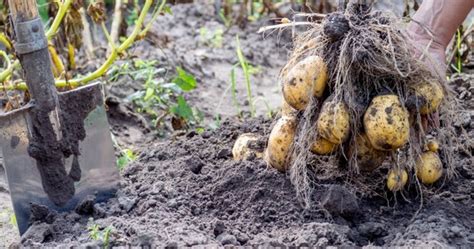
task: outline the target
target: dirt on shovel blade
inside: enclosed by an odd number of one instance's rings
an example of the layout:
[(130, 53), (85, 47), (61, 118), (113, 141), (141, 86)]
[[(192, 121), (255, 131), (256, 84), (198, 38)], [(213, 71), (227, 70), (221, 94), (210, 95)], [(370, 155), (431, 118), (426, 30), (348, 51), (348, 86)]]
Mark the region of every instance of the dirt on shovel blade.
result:
[[(51, 114), (50, 111), (37, 108), (32, 108), (31, 114), (32, 120), (32, 136), (28, 149), (28, 153), (36, 160), (37, 166), (41, 176), (41, 181), (43, 189), (53, 203), (60, 207), (66, 204), (75, 194), (75, 190), (74, 183), (81, 180), (81, 167), (79, 163), (78, 156), (80, 156), (79, 143), (87, 136), (84, 126), (84, 121), (90, 112), (99, 104), (101, 99), (100, 92), (94, 91), (81, 91), (74, 94), (61, 95), (59, 99), (59, 117), (61, 125), (60, 135), (61, 139), (58, 142), (58, 135), (54, 131), (53, 125), (50, 119)], [(65, 159), (71, 156), (73, 156), (72, 165), (65, 165)], [(68, 173), (65, 168), (70, 168)]]

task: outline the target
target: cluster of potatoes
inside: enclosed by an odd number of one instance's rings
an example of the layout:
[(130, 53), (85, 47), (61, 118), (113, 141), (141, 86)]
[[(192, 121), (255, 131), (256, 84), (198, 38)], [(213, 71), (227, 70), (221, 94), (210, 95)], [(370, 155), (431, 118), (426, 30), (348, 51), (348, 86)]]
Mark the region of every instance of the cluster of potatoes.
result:
[[(330, 155), (343, 148), (342, 144), (346, 143), (351, 135), (351, 123), (350, 106), (332, 96), (322, 99), (326, 90), (328, 81), (328, 70), (326, 64), (320, 56), (308, 56), (293, 66), (284, 76), (282, 86), (284, 101), (281, 112), (281, 116), (276, 122), (269, 136), (265, 153), (256, 152), (258, 157), (263, 157), (267, 164), (280, 171), (288, 170), (288, 159), (292, 144), (297, 133), (298, 113), (306, 109), (312, 97), (320, 99), (323, 103), (315, 126), (318, 136), (308, 150), (317, 155)], [(381, 166), (391, 152), (401, 149), (409, 143), (410, 135), (410, 125), (413, 121), (409, 113), (396, 94), (387, 94), (374, 97), (363, 116), (363, 132), (354, 135), (354, 142), (343, 152), (350, 158), (356, 158), (358, 168), (362, 171), (372, 171)], [(438, 154), (438, 143), (434, 140), (429, 140), (426, 145), (423, 152), (416, 161), (415, 173), (423, 184), (431, 184), (439, 180), (442, 175), (442, 163)], [(443, 90), (439, 83), (422, 83), (413, 87), (414, 94), (423, 101), (417, 110), (421, 115), (427, 115), (436, 111), (444, 98)], [(408, 182), (408, 171), (404, 168), (394, 166), (389, 172), (387, 178), (387, 187), (392, 191), (401, 191)], [(244, 134), (236, 142), (233, 151), (235, 160), (245, 159), (251, 151), (246, 144), (258, 138), (250, 134)]]

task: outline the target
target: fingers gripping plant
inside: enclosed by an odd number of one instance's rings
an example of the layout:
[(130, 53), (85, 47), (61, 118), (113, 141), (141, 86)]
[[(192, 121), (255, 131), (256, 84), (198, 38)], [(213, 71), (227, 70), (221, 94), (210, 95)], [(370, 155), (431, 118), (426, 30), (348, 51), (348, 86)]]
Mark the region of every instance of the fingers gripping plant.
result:
[[(114, 43), (105, 25), (106, 15), (104, 2), (100, 0), (96, 0), (91, 2), (87, 9), (87, 13), (96, 24), (100, 25), (107, 40), (110, 53), (103, 64), (94, 71), (82, 76), (74, 77), (64, 77), (64, 67), (55, 50), (54, 47), (50, 47), (50, 53), (52, 58), (54, 70), (61, 71), (56, 74), (57, 78), (55, 84), (57, 88), (75, 88), (89, 83), (103, 76), (118, 58), (137, 41), (145, 37), (153, 22), (158, 16), (164, 12), (166, 0), (160, 2), (153, 0), (145, 0), (137, 19), (133, 30), (124, 41), (119, 44)], [(4, 61), (4, 70), (0, 72), (0, 90), (4, 91), (15, 90), (27, 90), (27, 86), (24, 81), (12, 82), (11, 77), (15, 71), (19, 69), (20, 64), (18, 59), (16, 59), (14, 54), (8, 54), (4, 51), (0, 51), (0, 55)], [(77, 8), (77, 4), (75, 0), (56, 1), (58, 6), (56, 14), (49, 28), (46, 33), (47, 38), (50, 43), (57, 34), (67, 15), (71, 12), (73, 8)], [(0, 33), (0, 41), (7, 50), (11, 50), (11, 41), (4, 33)], [(149, 24), (144, 24), (145, 18), (152, 8), (154, 6)], [(70, 57), (74, 55), (73, 48), (68, 47)], [(73, 62), (71, 57), (69, 62)], [(83, 11), (78, 13), (84, 13)]]

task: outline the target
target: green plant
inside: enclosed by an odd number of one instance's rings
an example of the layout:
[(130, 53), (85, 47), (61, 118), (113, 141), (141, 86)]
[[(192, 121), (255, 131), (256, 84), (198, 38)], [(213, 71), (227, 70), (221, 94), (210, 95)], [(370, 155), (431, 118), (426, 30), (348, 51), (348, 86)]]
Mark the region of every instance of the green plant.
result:
[(219, 12), (219, 16), (224, 23), (225, 27), (229, 28), (232, 24), (232, 20), (230, 18), (226, 17), (226, 16), (223, 9), (222, 8)]
[(120, 171), (121, 171), (129, 164), (137, 159), (137, 154), (136, 156), (135, 152), (130, 149), (125, 149), (121, 151), (120, 155), (117, 159), (117, 166)]
[[(102, 230), (98, 224), (93, 224), (88, 226), (89, 236), (89, 238), (95, 241), (101, 241), (103, 244), (103, 248), (108, 248), (110, 243), (110, 237), (114, 227), (108, 226), (103, 229)], [(90, 222), (94, 221), (91, 218)]]
[(207, 46), (213, 46), (211, 47), (221, 48), (223, 44), (223, 36), (224, 32), (223, 29), (219, 28), (213, 31), (208, 31), (210, 30), (205, 27), (201, 27), (203, 28), (200, 28), (200, 37), (201, 43), (202, 43)]
[(188, 125), (198, 125), (203, 119), (202, 113), (196, 108), (191, 107), (187, 102), (183, 94), (193, 90), (197, 87), (197, 82), (193, 75), (190, 74), (180, 67), (176, 67), (177, 74), (170, 83), (164, 80), (166, 69), (159, 67), (158, 62), (154, 60), (143, 60), (137, 59), (133, 63), (126, 62), (120, 66), (115, 67), (111, 72), (110, 77), (111, 81), (116, 81), (121, 75), (129, 75), (135, 81), (139, 81), (143, 82), (143, 88), (127, 98), (132, 101), (137, 111), (147, 114), (152, 119), (153, 127), (157, 127), (161, 126), (164, 119), (169, 116), (182, 120)]
[(244, 74), (247, 92), (247, 96), (250, 108), (250, 112), (252, 117), (256, 116), (255, 115), (255, 109), (252, 94), (250, 79), (251, 71), (251, 67), (244, 56), (241, 48), (239, 36), (237, 34), (236, 39), (236, 51), (239, 62)]
[[(124, 41), (119, 44), (115, 44), (111, 39), (108, 31), (103, 20), (98, 20), (99, 24), (103, 31), (109, 43), (110, 53), (107, 57), (105, 62), (101, 65), (93, 72), (70, 79), (61, 79), (59, 78), (55, 80), (55, 85), (57, 88), (72, 87), (78, 87), (89, 83), (103, 76), (110, 68), (119, 56), (124, 54), (125, 51), (133, 45), (136, 41), (144, 38), (151, 27), (153, 22), (160, 14), (167, 13), (168, 10), (165, 6), (167, 0), (162, 0), (159, 4), (157, 1), (149, 0), (145, 0), (141, 8), (140, 13), (137, 19), (133, 30)], [(55, 36), (63, 20), (73, 2), (73, 0), (58, 1), (58, 11), (45, 35), (50, 40)], [(25, 82), (17, 82), (14, 84), (8, 84), (0, 85), (0, 90), (6, 91), (11, 90), (27, 90), (27, 86)], [(17, 68), (16, 65), (19, 65), (19, 60), (16, 59), (11, 65), (13, 66), (0, 73), (1, 76), (0, 81), (3, 82), (13, 74), (13, 69)], [(151, 15), (150, 22), (145, 25), (144, 22), (149, 10), (155, 2), (155, 7)]]
[(17, 227), (17, 222), (15, 213), (11, 209), (7, 208), (0, 212), (0, 217), (2, 217), (2, 219), (6, 219), (4, 218), (8, 217), (9, 223), (12, 227)]
[(39, 13), (41, 18), (44, 23), (48, 22), (49, 18), (48, 9), (49, 5), (49, 1), (47, 0), (39, 0), (37, 1)]
[(455, 69), (457, 73), (462, 73), (462, 66), (463, 62), (461, 50), (462, 42), (463, 38), (462, 40), (462, 27), (461, 27), (457, 30), (456, 34), (455, 39), (455, 64), (454, 69)]

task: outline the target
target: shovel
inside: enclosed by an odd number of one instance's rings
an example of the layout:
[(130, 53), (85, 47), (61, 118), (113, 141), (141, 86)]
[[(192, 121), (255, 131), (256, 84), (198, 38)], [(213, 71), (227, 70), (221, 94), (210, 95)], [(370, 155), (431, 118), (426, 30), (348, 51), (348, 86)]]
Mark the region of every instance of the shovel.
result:
[(40, 205), (59, 212), (74, 210), (81, 201), (92, 194), (97, 202), (104, 201), (113, 196), (118, 188), (119, 176), (105, 109), (101, 84), (93, 84), (58, 94), (55, 87), (47, 43), (41, 20), (39, 18), (35, 0), (9, 0), (15, 39), (15, 50), (23, 69), (26, 82), (32, 100), (22, 108), (0, 115), (0, 140), (9, 188), (20, 233), (24, 234), (33, 221), (32, 207)]

